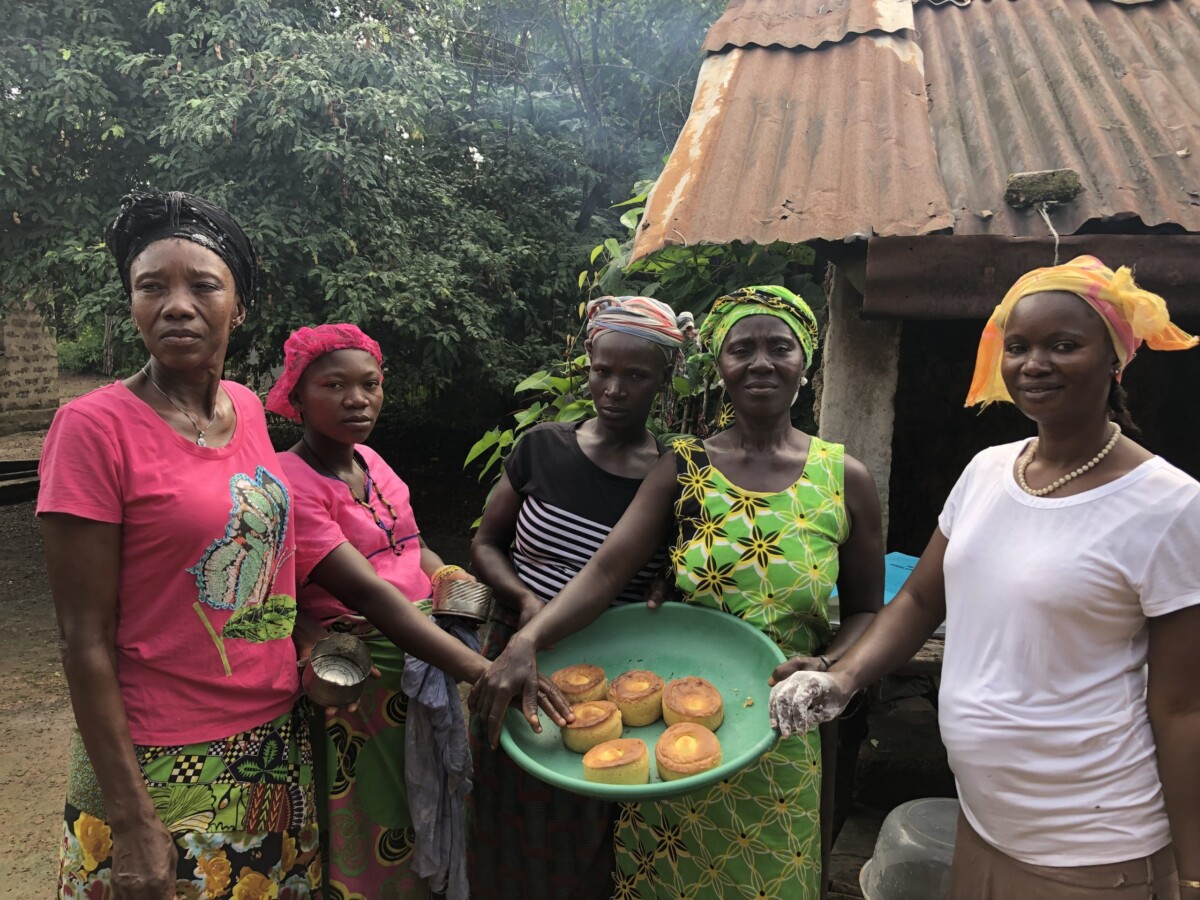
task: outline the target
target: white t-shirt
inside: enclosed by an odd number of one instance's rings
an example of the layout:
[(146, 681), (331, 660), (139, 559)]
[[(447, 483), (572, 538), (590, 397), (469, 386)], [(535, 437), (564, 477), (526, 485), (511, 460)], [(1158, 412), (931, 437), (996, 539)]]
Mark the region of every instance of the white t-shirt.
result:
[(1112, 863), (1151, 855), (1171, 841), (1145, 698), (1149, 618), (1200, 604), (1200, 483), (1157, 456), (1110, 484), (1065, 498), (1036, 498), (1021, 490), (1011, 472), (1023, 442), (983, 450), (966, 468), (946, 502), (938, 524), (949, 541), (944, 564), (947, 610), (947, 637), (939, 702), (940, 727), (967, 820), (986, 841), (1014, 858), (1035, 865), (1062, 867)]

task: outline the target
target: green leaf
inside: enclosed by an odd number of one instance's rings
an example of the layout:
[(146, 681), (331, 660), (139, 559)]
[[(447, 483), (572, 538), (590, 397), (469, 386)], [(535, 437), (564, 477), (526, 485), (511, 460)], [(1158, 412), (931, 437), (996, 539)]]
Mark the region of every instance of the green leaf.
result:
[(519, 393), (534, 390), (548, 390), (552, 385), (552, 377), (547, 371), (539, 371), (529, 376), (522, 381), (513, 389), (514, 393)]
[(481, 437), (470, 449), (464, 462), (464, 468), (484, 452), (497, 444), (500, 438), (500, 430), (498, 427), (490, 430)]
[(604, 250), (604, 244), (601, 244), (594, 247), (591, 252), (589, 259), (590, 264), (594, 264)]
[(60, 51), (61, 58), (65, 61), (69, 61), (73, 52), (68, 48), (61, 48)]
[(536, 421), (546, 406), (539, 401), (524, 410), (519, 411), (514, 417), (517, 429), (521, 429), (526, 427), (531, 423)]
[(648, 190), (622, 202), (612, 205), (614, 209), (622, 207), (645, 202), (648, 197)]
[(502, 454), (501, 447), (497, 447), (482, 469), (478, 478), (481, 482), (483, 478), (501, 458)]
[(572, 422), (586, 417), (594, 411), (593, 401), (585, 399), (581, 399), (573, 402), (564, 407), (555, 417), (555, 421), (564, 422)]
[(226, 621), (221, 633), (224, 639), (242, 639), (255, 643), (259, 643), (291, 637), (296, 614), (296, 601), (291, 596), (284, 594), (273, 594), (266, 598), (261, 604), (244, 606)]
[(631, 230), (636, 229), (640, 216), (644, 213), (645, 207), (638, 207), (629, 210), (622, 214), (619, 221), (621, 225)]
[(620, 246), (614, 238), (606, 238), (603, 245), (605, 250), (609, 253), (610, 257), (615, 258), (619, 257), (621, 253)]

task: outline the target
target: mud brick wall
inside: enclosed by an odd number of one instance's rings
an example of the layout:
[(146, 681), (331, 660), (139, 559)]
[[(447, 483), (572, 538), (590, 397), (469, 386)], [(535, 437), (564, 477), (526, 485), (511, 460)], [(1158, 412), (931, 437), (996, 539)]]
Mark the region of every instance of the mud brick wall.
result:
[(53, 333), (34, 308), (10, 308), (0, 311), (0, 435), (46, 427), (52, 419), (59, 403), (56, 341)]

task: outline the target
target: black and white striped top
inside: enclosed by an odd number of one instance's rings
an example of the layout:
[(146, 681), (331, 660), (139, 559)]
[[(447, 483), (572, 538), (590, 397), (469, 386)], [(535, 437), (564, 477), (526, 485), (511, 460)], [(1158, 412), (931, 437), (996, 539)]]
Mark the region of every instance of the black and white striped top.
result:
[[(642, 480), (613, 475), (593, 463), (580, 448), (576, 433), (580, 423), (544, 423), (528, 431), (504, 463), (508, 478), (523, 500), (518, 517), (512, 557), (518, 576), (545, 602), (553, 598), (595, 553), (635, 496)], [(651, 578), (663, 569), (666, 558), (665, 546), (635, 577), (617, 599), (617, 603), (642, 601)]]

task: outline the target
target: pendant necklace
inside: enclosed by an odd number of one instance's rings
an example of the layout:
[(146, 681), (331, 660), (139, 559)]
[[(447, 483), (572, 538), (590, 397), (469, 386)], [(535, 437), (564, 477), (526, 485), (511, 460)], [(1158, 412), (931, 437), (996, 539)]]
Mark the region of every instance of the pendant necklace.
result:
[(149, 382), (174, 408), (185, 416), (197, 433), (195, 443), (203, 448), (207, 446), (204, 436), (206, 431), (212, 426), (217, 414), (217, 406), (214, 401), (213, 413), (203, 428), (199, 426), (195, 418), (178, 404), (159, 386), (150, 373), (149, 368), (149, 362), (141, 370)]

